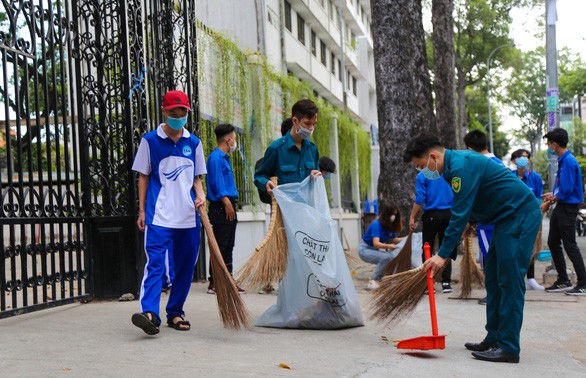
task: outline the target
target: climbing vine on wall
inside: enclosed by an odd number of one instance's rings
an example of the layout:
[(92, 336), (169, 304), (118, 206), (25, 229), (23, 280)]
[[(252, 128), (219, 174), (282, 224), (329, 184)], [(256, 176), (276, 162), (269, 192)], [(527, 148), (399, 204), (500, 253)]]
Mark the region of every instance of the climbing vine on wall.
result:
[[(213, 129), (218, 123), (231, 123), (238, 127), (243, 173), (235, 169), (236, 182), (246, 187), (246, 192), (254, 191), (253, 185), (254, 163), (264, 152), (269, 143), (280, 135), (280, 121), (288, 116), (293, 103), (302, 98), (311, 98), (319, 107), (318, 121), (312, 139), (318, 147), (321, 156), (328, 156), (330, 152), (330, 131), (334, 116), (338, 117), (339, 164), (338, 171), (342, 180), (352, 174), (356, 161), (353, 154), (346, 152), (353, 151), (356, 136), (358, 151), (359, 181), (362, 198), (370, 188), (371, 177), (370, 166), (370, 136), (346, 113), (338, 109), (322, 98), (317, 98), (311, 85), (293, 76), (278, 74), (267, 61), (266, 57), (255, 51), (242, 51), (237, 44), (230, 39), (198, 23), (198, 54), (201, 122), (200, 135), (207, 156), (216, 145)], [(252, 202), (258, 201), (257, 196), (251, 196)]]

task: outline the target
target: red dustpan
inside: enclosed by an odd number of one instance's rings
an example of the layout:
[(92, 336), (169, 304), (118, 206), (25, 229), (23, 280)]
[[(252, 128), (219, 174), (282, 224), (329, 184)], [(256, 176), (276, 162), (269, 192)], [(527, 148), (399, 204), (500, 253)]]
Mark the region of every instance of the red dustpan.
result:
[[(445, 335), (438, 335), (437, 317), (436, 312), (434, 287), (434, 283), (431, 277), (431, 270), (427, 270), (427, 276), (428, 294), (429, 298), (432, 330), (433, 336), (422, 336), (414, 338), (402, 340), (396, 345), (397, 348), (402, 349), (431, 350), (429, 349), (445, 349)], [(424, 254), (426, 259), (431, 258), (431, 249), (428, 243), (425, 243), (424, 248)]]

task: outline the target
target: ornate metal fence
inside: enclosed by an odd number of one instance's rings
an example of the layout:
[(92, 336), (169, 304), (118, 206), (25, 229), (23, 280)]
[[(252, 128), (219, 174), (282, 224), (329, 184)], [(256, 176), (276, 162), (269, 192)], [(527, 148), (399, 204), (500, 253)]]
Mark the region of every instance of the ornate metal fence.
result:
[[(161, 119), (160, 108), (162, 94), (170, 89), (182, 89), (188, 93), (197, 110), (197, 75), (195, 33), (195, 0), (87, 0), (51, 1), (0, 0), (0, 252), (0, 318), (47, 307), (98, 297), (109, 297), (137, 291), (140, 275), (141, 239), (136, 230), (135, 180), (130, 167), (141, 136), (155, 127)], [(193, 132), (198, 120), (193, 115), (190, 124)]]

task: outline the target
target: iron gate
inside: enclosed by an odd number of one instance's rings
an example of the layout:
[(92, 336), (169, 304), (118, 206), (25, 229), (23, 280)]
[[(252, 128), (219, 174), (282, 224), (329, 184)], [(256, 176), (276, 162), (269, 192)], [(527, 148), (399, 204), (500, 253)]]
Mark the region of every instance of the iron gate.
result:
[[(141, 136), (161, 122), (160, 104), (163, 94), (170, 89), (181, 89), (189, 94), (193, 109), (198, 109), (195, 25), (195, 0), (32, 0), (0, 0), (0, 244), (0, 318), (95, 297), (114, 297), (126, 292), (137, 292), (140, 275), (138, 268), (142, 258), (140, 234), (136, 231), (135, 218), (137, 209), (135, 181), (131, 169), (132, 161)], [(198, 119), (195, 111), (188, 120), (192, 133), (197, 131)]]

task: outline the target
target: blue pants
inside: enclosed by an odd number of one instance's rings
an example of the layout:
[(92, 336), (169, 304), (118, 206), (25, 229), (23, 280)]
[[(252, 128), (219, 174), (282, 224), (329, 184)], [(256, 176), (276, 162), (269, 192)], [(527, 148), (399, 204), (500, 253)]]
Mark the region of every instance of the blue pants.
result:
[(539, 208), (527, 212), (522, 210), (514, 216), (495, 225), (494, 232), (487, 257), (485, 269), (485, 282), (487, 293), (487, 304), (486, 309), (487, 317), (485, 342), (495, 343), (507, 354), (520, 355), (520, 334), (523, 318), (525, 287), (525, 282), (524, 278), (528, 268), (534, 244), (541, 222), (541, 216)]
[(376, 268), (372, 276), (372, 280), (379, 280), (383, 277), (385, 269), (392, 259), (399, 253), (400, 249), (390, 252), (385, 252), (368, 245), (363, 241), (360, 242), (358, 254), (360, 258), (364, 261), (373, 264), (377, 264)]
[(183, 306), (190, 289), (198, 254), (200, 239), (199, 228), (173, 229), (151, 225), (147, 225), (145, 231), (145, 251), (147, 259), (140, 291), (140, 299), (142, 312), (152, 311), (160, 321), (159, 310), (162, 285), (166, 275), (166, 252), (172, 253), (174, 266), (175, 276), (173, 280), (173, 288), (170, 293), (166, 309), (167, 318), (176, 315), (184, 315)]

